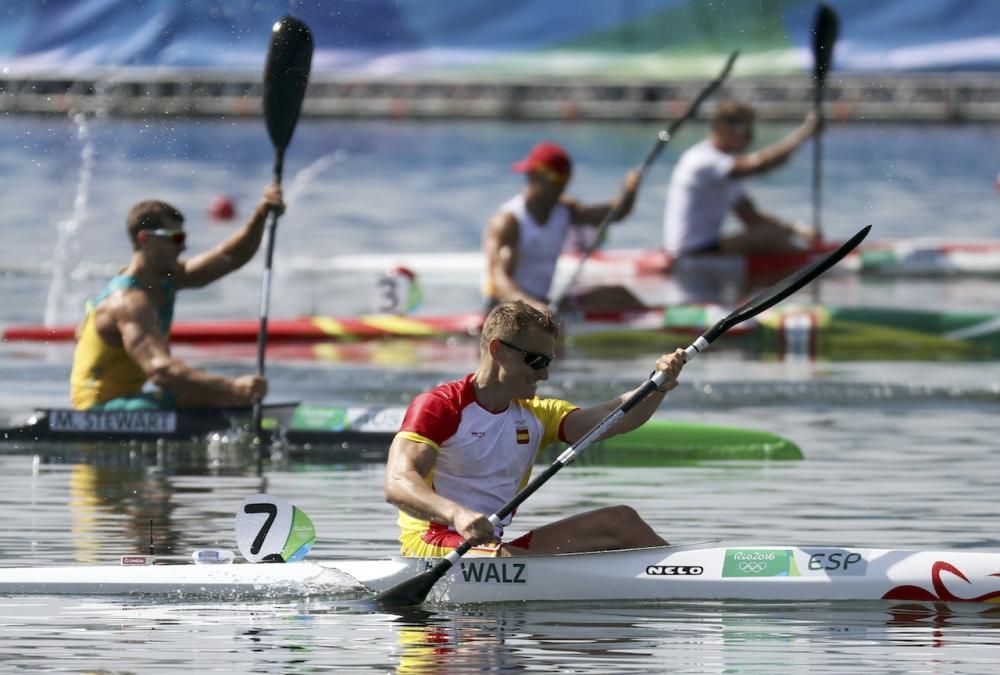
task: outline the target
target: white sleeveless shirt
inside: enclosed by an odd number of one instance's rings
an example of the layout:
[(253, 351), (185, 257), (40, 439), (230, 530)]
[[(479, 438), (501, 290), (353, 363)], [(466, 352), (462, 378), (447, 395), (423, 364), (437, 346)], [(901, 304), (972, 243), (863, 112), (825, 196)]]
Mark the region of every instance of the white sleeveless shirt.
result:
[(536, 298), (547, 298), (555, 271), (557, 260), (563, 248), (571, 223), (571, 213), (569, 208), (560, 202), (554, 206), (546, 223), (542, 224), (537, 223), (528, 211), (523, 193), (519, 194), (502, 205), (501, 210), (512, 214), (518, 222), (518, 242), (515, 254), (517, 261), (513, 276), (514, 281), (522, 290)]
[(716, 149), (710, 140), (706, 139), (696, 144), (683, 153), (673, 171), (668, 187), (664, 218), (664, 247), (673, 257), (717, 244), (720, 238), (725, 218), (729, 210), (745, 194), (741, 180), (730, 177), (735, 160), (733, 156)]

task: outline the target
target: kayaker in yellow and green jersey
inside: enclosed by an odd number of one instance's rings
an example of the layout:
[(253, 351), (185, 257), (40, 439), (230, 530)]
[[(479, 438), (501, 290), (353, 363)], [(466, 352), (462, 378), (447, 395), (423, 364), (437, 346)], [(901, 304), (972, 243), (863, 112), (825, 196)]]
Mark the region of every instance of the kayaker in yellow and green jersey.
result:
[[(245, 225), (213, 249), (185, 260), (180, 257), (185, 248), (184, 216), (176, 208), (162, 201), (148, 200), (134, 205), (127, 219), (127, 231), (133, 250), (130, 262), (87, 307), (86, 314), (77, 329), (77, 342), (70, 381), (72, 406), (76, 409), (167, 409), (177, 407), (245, 406), (263, 398), (267, 391), (266, 378), (254, 374), (227, 378), (192, 367), (170, 354), (170, 328), (176, 290), (202, 287), (243, 266), (253, 257), (260, 245), (268, 215), (285, 211), (280, 186), (269, 184)], [(143, 391), (148, 381), (155, 389)]]

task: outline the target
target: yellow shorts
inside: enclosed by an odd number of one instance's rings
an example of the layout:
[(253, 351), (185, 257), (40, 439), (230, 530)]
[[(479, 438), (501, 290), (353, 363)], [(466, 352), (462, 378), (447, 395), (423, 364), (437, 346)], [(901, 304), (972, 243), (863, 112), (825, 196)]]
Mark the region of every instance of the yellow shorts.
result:
[[(456, 532), (436, 523), (431, 523), (425, 532), (413, 531), (405, 531), (400, 534), (401, 554), (406, 557), (438, 558), (446, 556), (462, 543), (463, 537)], [(472, 557), (498, 557), (501, 543), (495, 542), (474, 547), (465, 555)], [(529, 532), (508, 543), (524, 549), (530, 549), (531, 533)]]

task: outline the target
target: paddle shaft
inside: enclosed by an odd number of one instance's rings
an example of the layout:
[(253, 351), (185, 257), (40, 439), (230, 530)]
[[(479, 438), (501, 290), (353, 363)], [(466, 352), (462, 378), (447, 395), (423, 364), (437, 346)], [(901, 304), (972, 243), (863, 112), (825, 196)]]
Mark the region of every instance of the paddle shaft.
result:
[[(658, 132), (656, 140), (638, 170), (640, 183), (649, 168), (656, 160), (666, 145), (684, 123), (695, 116), (703, 101), (717, 89), (728, 74), (739, 53), (737, 49), (731, 53), (719, 75), (706, 86), (691, 103), (681, 117), (673, 121), (667, 129)], [(609, 208), (597, 228), (592, 242), (584, 251), (574, 271), (560, 293), (548, 304), (551, 311), (556, 312), (559, 305), (575, 285), (585, 262), (595, 250), (599, 247), (607, 227), (615, 220), (620, 209), (621, 201), (617, 201), (613, 206)]]
[(817, 75), (816, 81), (814, 85), (814, 111), (817, 121), (817, 128), (813, 136), (813, 160), (812, 183), (812, 222), (818, 237), (822, 240), (822, 135), (824, 116), (823, 109), (824, 79)]
[[(686, 360), (693, 359), (730, 328), (770, 308), (825, 272), (855, 248), (871, 229), (870, 225), (863, 228), (835, 251), (784, 279), (759, 294), (718, 322), (685, 349)], [(548, 467), (510, 500), (487, 519), (496, 527), (522, 503), (565, 466), (573, 462), (577, 455), (594, 441), (602, 437), (630, 411), (651, 393), (666, 383), (666, 374), (658, 370), (620, 405), (567, 449)], [(379, 594), (374, 599), (375, 603), (384, 606), (403, 606), (420, 604), (437, 581), (441, 579), (474, 545), (467, 540), (463, 542), (430, 569)]]
[[(279, 217), (277, 212), (272, 211), (269, 216), (266, 232), (266, 243), (263, 276), (260, 300), (259, 321), (259, 329), (257, 337), (257, 374), (263, 376), (265, 373), (265, 354), (267, 338), (267, 329), (273, 258), (276, 230)], [(281, 185), (283, 167), (284, 149), (277, 149), (275, 153), (273, 179), (275, 185)], [(259, 403), (254, 407), (259, 408)]]
[(823, 95), (822, 85), (816, 84), (814, 110), (817, 118), (818, 128), (814, 135), (813, 152), (812, 201), (812, 219), (815, 230), (819, 239), (822, 240), (821, 204), (822, 200), (822, 139), (823, 113), (822, 99)]
[(734, 50), (728, 58), (718, 76), (702, 89), (689, 106), (683, 115), (671, 123), (667, 130), (659, 133), (656, 141), (640, 167), (640, 174), (644, 174), (649, 167), (657, 158), (665, 146), (685, 122), (695, 117), (703, 102), (716, 91), (728, 75), (735, 61), (739, 54), (739, 50)]
[[(285, 16), (274, 24), (264, 73), (262, 102), (265, 122), (274, 150), (273, 182), (280, 187), (282, 176), (285, 151), (292, 138), (302, 107), (311, 68), (313, 41), (311, 32), (306, 24), (292, 16)], [(274, 245), (279, 214), (272, 210), (267, 225), (267, 239), (260, 300), (260, 318), (257, 339), (257, 374), (264, 376)], [(251, 429), (259, 442), (262, 438), (262, 401), (254, 401)], [(262, 442), (257, 467), (262, 463), (264, 450)]]
[[(265, 234), (266, 238), (265, 255), (259, 307), (259, 323), (257, 337), (257, 373), (260, 377), (265, 375), (267, 335), (274, 248), (279, 214), (273, 210), (269, 215)], [(263, 435), (262, 422), (262, 413), (263, 405), (261, 399), (253, 402), (252, 415), (252, 430), (256, 439), (260, 441)], [(273, 178), (274, 184), (280, 186), (282, 179), (285, 147), (275, 147), (273, 170)], [(259, 462), (263, 460), (263, 444), (258, 458)]]
[[(273, 257), (278, 217), (278, 212), (272, 211), (269, 216), (265, 234), (267, 238), (261, 288), (258, 331), (257, 336), (257, 374), (263, 378), (265, 372), (267, 336)], [(263, 400), (254, 400), (252, 408), (251, 428), (259, 447), (257, 466), (258, 474), (262, 473), (265, 454), (265, 447), (263, 442)], [(273, 178), (275, 185), (280, 186), (282, 177), (284, 152), (284, 148), (275, 148)]]
[(824, 127), (823, 103), (826, 77), (832, 61), (832, 56), (839, 29), (837, 15), (827, 4), (819, 4), (814, 25), (813, 43), (814, 71), (814, 111), (817, 123), (813, 146), (812, 199), (812, 220), (818, 238), (822, 241), (822, 135)]

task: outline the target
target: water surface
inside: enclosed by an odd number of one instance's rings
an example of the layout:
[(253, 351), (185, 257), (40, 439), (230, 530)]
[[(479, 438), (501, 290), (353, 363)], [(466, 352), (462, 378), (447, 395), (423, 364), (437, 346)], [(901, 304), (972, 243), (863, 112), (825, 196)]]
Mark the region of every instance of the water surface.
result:
[[(989, 672), (1000, 656), (999, 617), (985, 606), (897, 606), (890, 603), (594, 603), (465, 607), (433, 606), (406, 616), (372, 613), (330, 597), (225, 603), (93, 598), (0, 598), (0, 656), (12, 672), (106, 671), (111, 672), (513, 672)], [(998, 371), (993, 363), (755, 360), (728, 350), (721, 348), (693, 362), (659, 416), (768, 429), (800, 444), (807, 460), (781, 463), (717, 463), (637, 469), (579, 465), (563, 471), (519, 509), (518, 532), (590, 507), (630, 503), (670, 541), (736, 540), (778, 544), (996, 550)], [(466, 122), (302, 121), (286, 161), (288, 212), (279, 225), (271, 314), (353, 314), (369, 309), (373, 278), (326, 278), (314, 264), (324, 256), (371, 251), (476, 250), (483, 222), (521, 183), (506, 168), (542, 137), (565, 143), (578, 163), (571, 192), (591, 200), (609, 196), (656, 138), (650, 125)], [(246, 215), (269, 176), (272, 152), (260, 120), (95, 120), (7, 118), (0, 122), (0, 184), (8, 207), (0, 258), (0, 324), (76, 321), (82, 305), (125, 260), (124, 213), (140, 197), (175, 201), (188, 215), (192, 251), (211, 246), (235, 226), (208, 222), (205, 212), (212, 196), (229, 192)], [(320, 532), (312, 557), (383, 557), (395, 552), (394, 511), (381, 499), (382, 466), (275, 463), (260, 476), (236, 449), (179, 462), (177, 455), (117, 448), (71, 456), (40, 445), (0, 455), (0, 506), (8, 519), (0, 537), (3, 565), (98, 563), (148, 549), (151, 524), (157, 552), (178, 556), (203, 547), (234, 548), (233, 513), (246, 495), (265, 491), (290, 499), (310, 514)], [(993, 127), (913, 127), (886, 125), (831, 126), (826, 144), (824, 230), (844, 238), (866, 223), (875, 224), (875, 236), (1000, 237)], [(348, 345), (272, 350), (268, 363), (274, 401), (405, 404), (417, 392), (475, 367), (474, 343), (424, 345), (395, 341), (372, 346)], [(72, 348), (67, 345), (0, 344), (0, 411), (9, 418), (38, 405), (65, 405)], [(995, 309), (995, 281), (895, 281), (842, 278), (823, 281), (820, 299), (849, 304)], [(583, 403), (603, 400), (639, 384), (660, 348), (654, 343), (606, 359), (572, 350), (557, 361), (542, 391)], [(694, 124), (678, 135), (649, 174), (634, 215), (611, 232), (613, 247), (657, 246), (665, 183), (678, 154), (704, 131)], [(257, 316), (261, 258), (209, 289), (180, 296), (177, 319)], [(804, 148), (783, 170), (749, 185), (761, 204), (792, 218), (809, 218), (810, 153)], [(424, 312), (478, 307), (477, 279), (461, 276), (427, 284)], [(185, 358), (219, 372), (243, 373), (254, 369), (254, 347), (219, 350), (177, 349)], [(763, 127), (762, 141), (787, 133), (786, 127)]]

